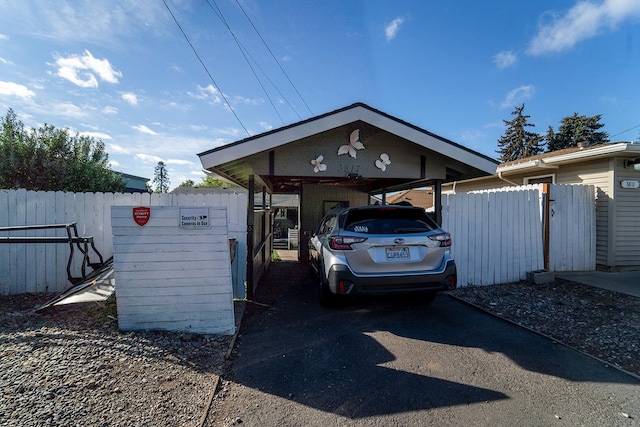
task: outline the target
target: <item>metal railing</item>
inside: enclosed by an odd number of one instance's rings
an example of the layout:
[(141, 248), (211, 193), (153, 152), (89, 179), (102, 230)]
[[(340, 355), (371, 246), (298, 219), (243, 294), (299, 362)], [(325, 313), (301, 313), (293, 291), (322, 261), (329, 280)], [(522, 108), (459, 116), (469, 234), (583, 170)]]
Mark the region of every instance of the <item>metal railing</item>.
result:
[[(59, 229), (65, 229), (67, 236), (0, 236), (0, 244), (20, 244), (42, 243), (46, 244), (53, 243), (59, 243), (69, 244), (70, 252), (67, 264), (67, 278), (72, 284), (76, 284), (87, 278), (86, 266), (91, 267), (94, 271), (102, 267), (105, 263), (101, 254), (96, 248), (94, 244), (93, 237), (79, 236), (76, 223), (75, 223), (61, 224), (19, 226), (0, 227), (0, 233), (4, 232), (8, 233), (20, 231), (29, 231)], [(75, 250), (76, 247), (82, 254), (81, 277), (74, 277), (71, 272)], [(99, 262), (91, 262), (89, 253), (91, 249), (98, 256)]]

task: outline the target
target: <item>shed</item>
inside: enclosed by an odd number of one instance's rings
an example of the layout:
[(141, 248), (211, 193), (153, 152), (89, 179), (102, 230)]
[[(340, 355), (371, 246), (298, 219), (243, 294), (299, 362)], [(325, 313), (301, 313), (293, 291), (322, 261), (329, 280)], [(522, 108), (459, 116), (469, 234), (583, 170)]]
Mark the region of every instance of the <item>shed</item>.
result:
[[(575, 147), (542, 154), (510, 162), (499, 164), (494, 175), (465, 180), (449, 182), (443, 185), (442, 192), (450, 194), (512, 186), (541, 183), (564, 184), (580, 184), (593, 185), (596, 190), (596, 262), (598, 269), (609, 270), (640, 269), (640, 188), (640, 144), (621, 142), (584, 147)], [(553, 201), (553, 194), (549, 195)]]
[[(272, 216), (266, 194), (297, 194), (300, 202), (299, 227), (302, 233), (310, 233), (327, 210), (339, 203), (350, 205), (369, 205), (372, 195), (381, 194), (384, 203), (386, 193), (427, 186), (432, 187), (436, 221), (441, 219), (441, 186), (445, 183), (475, 178), (494, 174), (498, 163), (489, 157), (362, 103), (357, 103), (340, 109), (206, 151), (198, 155), (203, 167), (218, 177), (248, 189), (250, 200), (255, 200), (255, 193), (263, 193), (263, 209), (262, 213), (248, 212), (248, 241), (247, 272), (248, 292), (251, 293), (261, 273), (269, 264), (272, 248)], [(307, 239), (301, 238), (298, 255), (299, 260), (306, 261), (308, 257)]]

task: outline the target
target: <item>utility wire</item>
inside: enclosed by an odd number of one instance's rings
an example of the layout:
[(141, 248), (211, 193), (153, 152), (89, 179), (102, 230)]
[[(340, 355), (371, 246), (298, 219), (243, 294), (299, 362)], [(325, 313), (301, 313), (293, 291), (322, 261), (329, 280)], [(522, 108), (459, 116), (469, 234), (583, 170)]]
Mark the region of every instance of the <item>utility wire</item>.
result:
[(309, 111), (312, 116), (313, 114), (309, 106), (296, 87), (278, 60), (275, 56), (262, 36), (238, 0), (234, 0), (243, 13), (259, 37), (274, 60), (278, 65), (280, 69), (304, 104)]
[(262, 83), (251, 63), (247, 57), (248, 51), (245, 53), (246, 49), (244, 49), (242, 45), (230, 27), (215, 0), (212, 0), (215, 7), (214, 7), (209, 0), (205, 1), (222, 22), (230, 33), (239, 49), (252, 72), (259, 84), (272, 107), (280, 119), (283, 125), (285, 124), (283, 119), (266, 89)]
[(614, 137), (620, 135), (636, 128), (640, 127), (640, 124), (637, 125), (632, 127), (628, 129), (622, 131), (616, 134), (611, 136), (612, 139)]
[(215, 87), (218, 91), (228, 107), (235, 117), (247, 134), (248, 136), (252, 136), (233, 108), (220, 88), (206, 66), (195, 48), (181, 26), (165, 0), (162, 1), (167, 9), (189, 45), (197, 58), (201, 64)]
[[(255, 65), (261, 72), (264, 77), (268, 80), (271, 85), (298, 118), (299, 120), (303, 119), (287, 98), (280, 90), (277, 85), (273, 82), (269, 76), (257, 61), (235, 36), (228, 24), (226, 24), (225, 20), (221, 18), (233, 36), (240, 49), (252, 60)], [(260, 80), (256, 74), (256, 78), (260, 83)], [(276, 112), (281, 119), (280, 115), (276, 109)], [(267, 96), (271, 102), (271, 100), (267, 93)], [(250, 68), (252, 66), (249, 64)], [(274, 104), (273, 104), (275, 110)]]

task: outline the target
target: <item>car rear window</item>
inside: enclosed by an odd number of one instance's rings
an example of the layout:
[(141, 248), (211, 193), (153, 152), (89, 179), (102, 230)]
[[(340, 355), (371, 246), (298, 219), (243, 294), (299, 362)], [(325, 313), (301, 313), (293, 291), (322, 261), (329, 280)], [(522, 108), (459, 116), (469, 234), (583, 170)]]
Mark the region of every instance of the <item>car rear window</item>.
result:
[(347, 231), (368, 234), (394, 234), (417, 233), (428, 232), (439, 227), (434, 223), (422, 209), (398, 209), (390, 208), (388, 209), (365, 209), (348, 211), (345, 215), (343, 229)]

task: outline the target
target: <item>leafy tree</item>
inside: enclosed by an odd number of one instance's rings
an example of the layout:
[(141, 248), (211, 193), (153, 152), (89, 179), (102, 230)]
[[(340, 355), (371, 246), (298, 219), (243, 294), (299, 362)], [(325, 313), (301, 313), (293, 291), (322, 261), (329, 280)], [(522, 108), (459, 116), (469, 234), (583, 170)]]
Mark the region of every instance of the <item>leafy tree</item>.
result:
[(543, 139), (539, 134), (533, 132), (527, 131), (528, 127), (536, 126), (528, 122), (530, 115), (523, 115), (524, 103), (520, 107), (516, 107), (511, 114), (517, 116), (510, 121), (503, 120), (506, 127), (505, 134), (499, 138), (498, 143), (499, 150), (496, 151), (500, 154), (499, 160), (502, 162), (507, 162), (539, 154), (543, 151), (542, 143)]
[(197, 186), (202, 187), (218, 187), (233, 188), (238, 187), (238, 186), (232, 183), (222, 180), (218, 178), (215, 178), (209, 175), (205, 175), (207, 176), (203, 177), (202, 182)]
[(589, 145), (609, 143), (608, 133), (598, 130), (605, 126), (600, 122), (602, 115), (597, 115), (589, 117), (575, 113), (571, 116), (563, 117), (557, 133), (553, 133), (551, 126), (547, 138), (547, 146), (549, 152), (577, 146), (578, 142), (585, 142)]
[(170, 180), (169, 180), (167, 168), (164, 162), (159, 161), (156, 166), (154, 171), (154, 175), (153, 184), (155, 184), (155, 193), (167, 193), (169, 189)]
[(46, 124), (37, 129), (25, 128), (24, 124), (18, 120), (13, 110), (9, 109), (2, 122), (2, 130), (0, 134), (0, 188), (22, 188), (30, 190), (87, 192), (120, 192), (125, 188), (125, 183), (121, 176), (110, 169), (104, 143), (87, 136), (71, 135), (67, 129), (59, 129)]
[(195, 186), (195, 182), (194, 181), (189, 179), (181, 183), (179, 186), (184, 187), (191, 187)]

